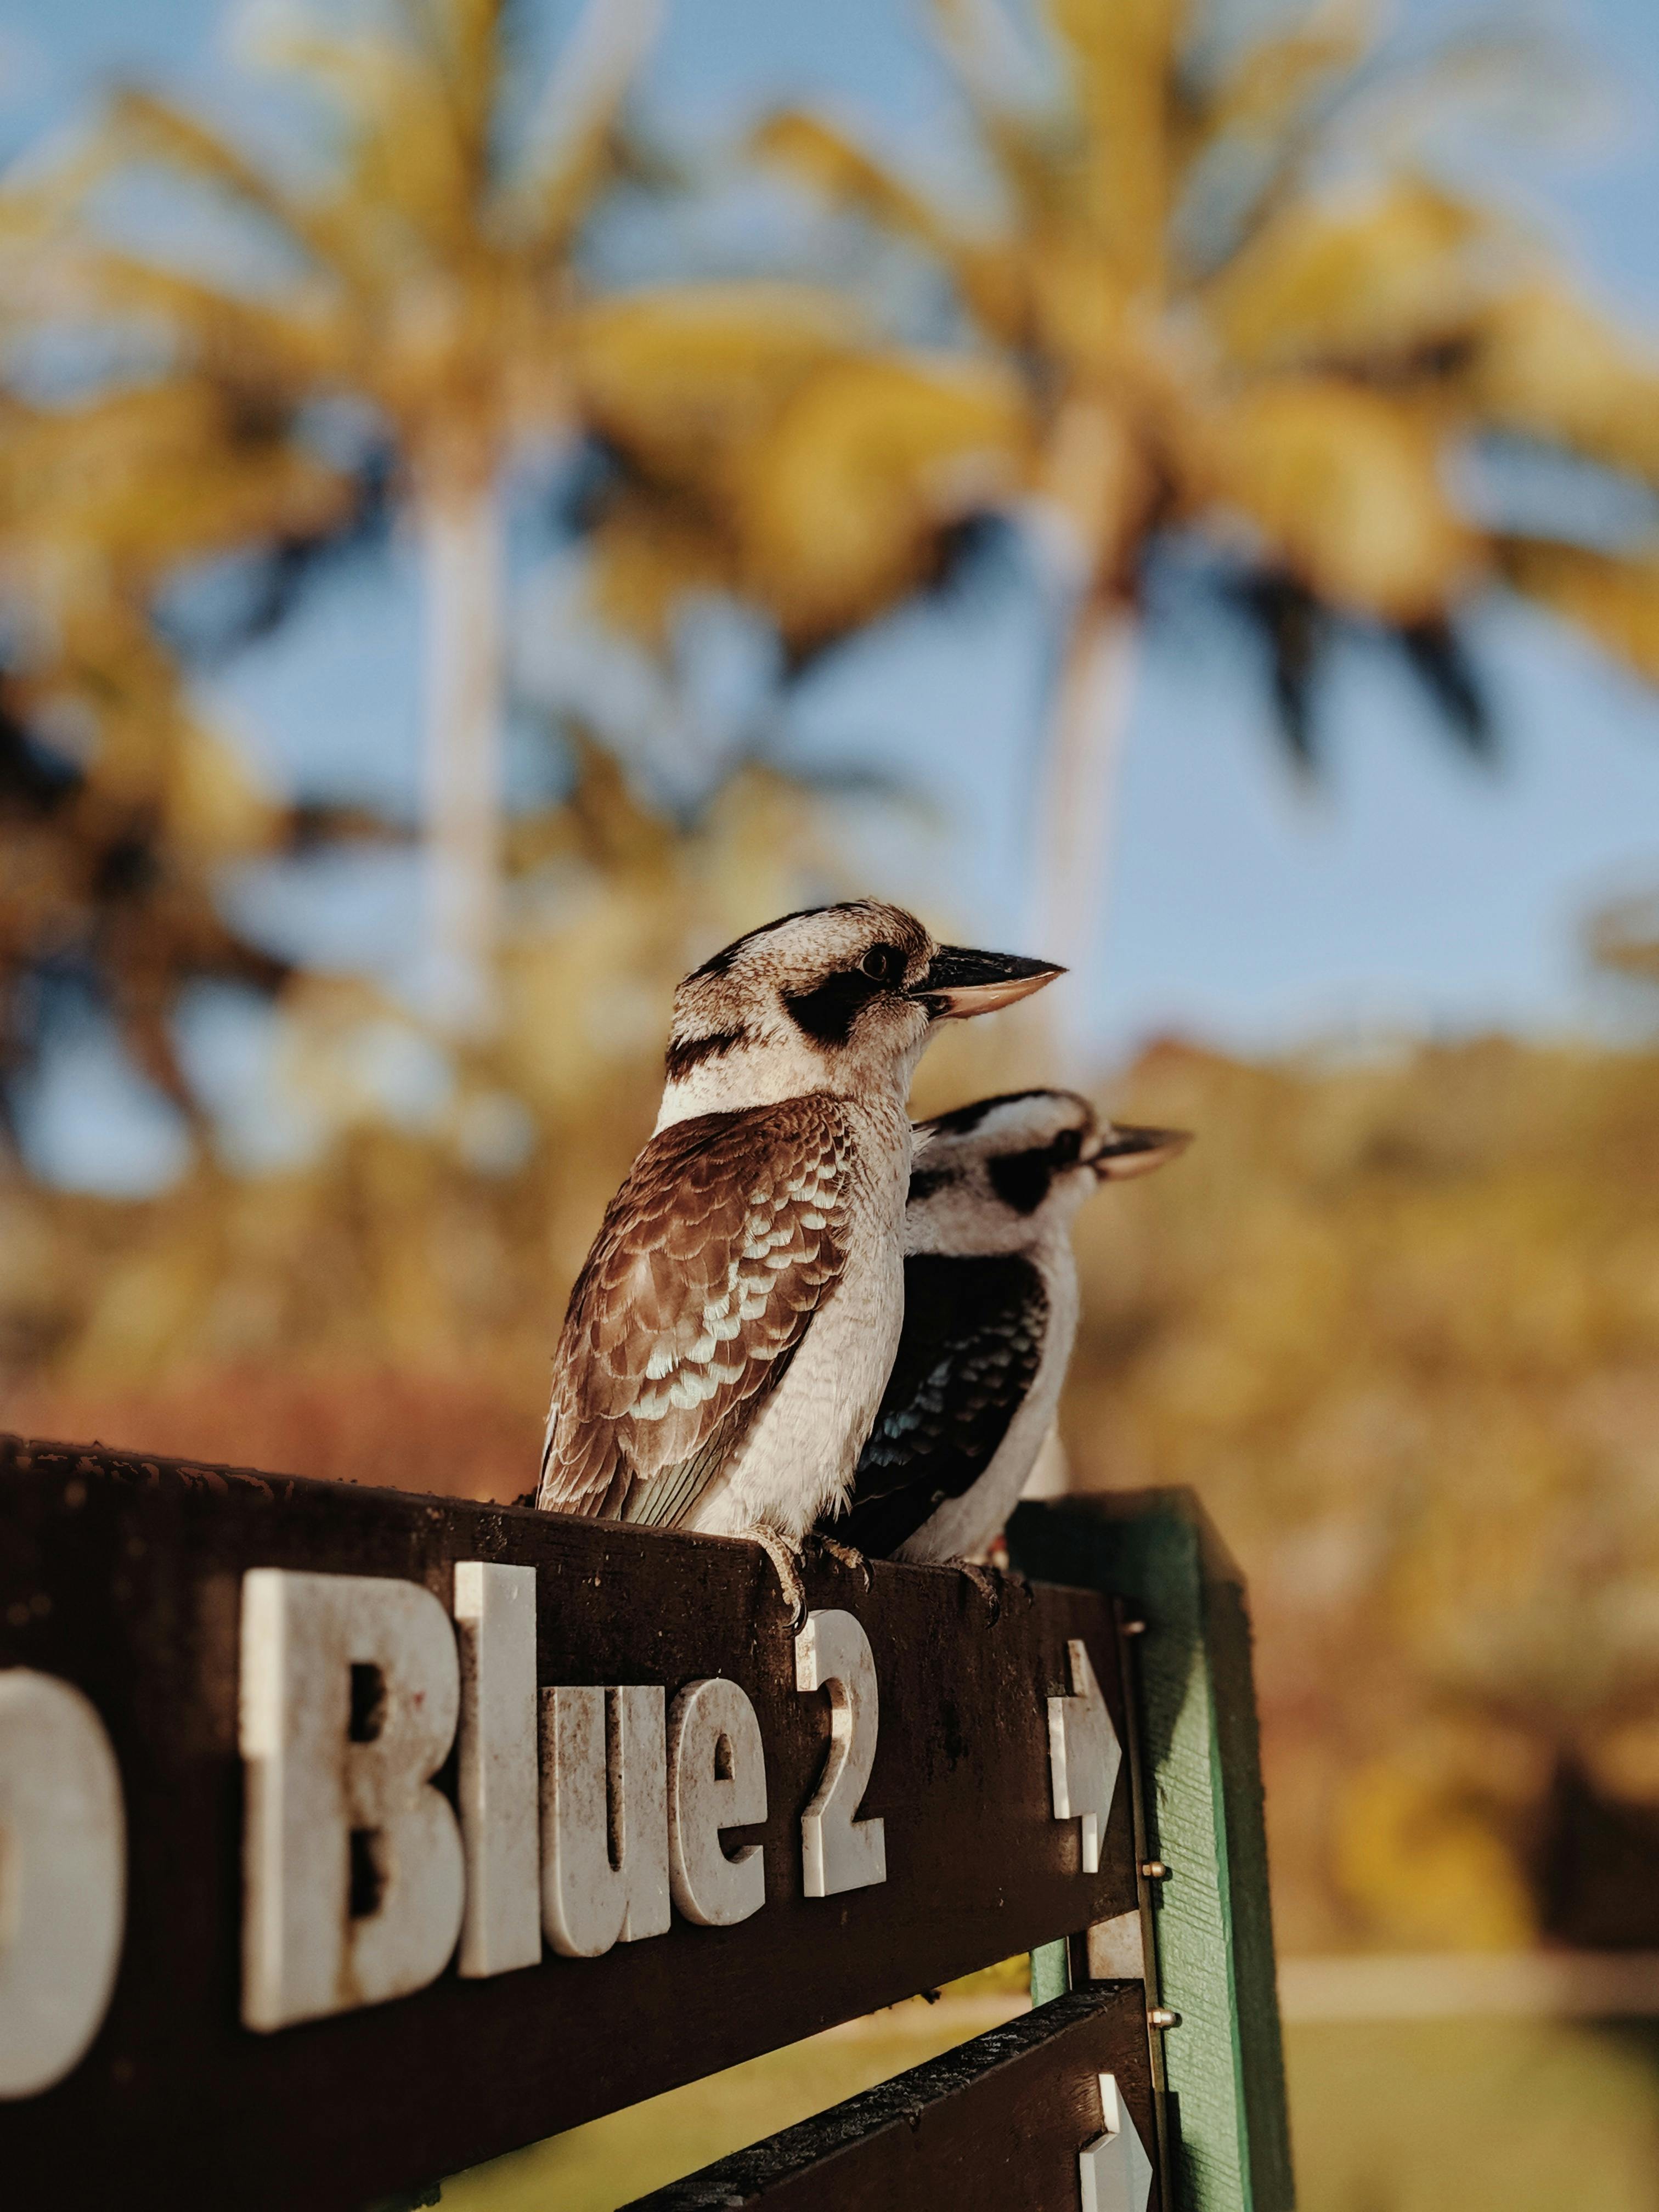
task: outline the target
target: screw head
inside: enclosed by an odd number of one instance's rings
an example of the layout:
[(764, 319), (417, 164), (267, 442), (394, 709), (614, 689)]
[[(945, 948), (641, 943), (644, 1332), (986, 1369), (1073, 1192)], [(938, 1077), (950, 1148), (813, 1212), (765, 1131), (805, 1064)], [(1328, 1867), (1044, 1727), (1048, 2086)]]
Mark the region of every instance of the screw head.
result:
[(1158, 2007), (1149, 2009), (1147, 2018), (1149, 2026), (1158, 2030), (1167, 2030), (1181, 2026), (1182, 2016), (1179, 2013), (1164, 2007)]
[(1127, 1620), (1121, 1625), (1121, 1632), (1126, 1636), (1138, 1636), (1146, 1632), (1147, 1624), (1144, 1620)]
[(1153, 1858), (1141, 1863), (1139, 1872), (1144, 1878), (1152, 1881), (1164, 1881), (1170, 1877), (1171, 1870), (1168, 1864), (1160, 1859)]

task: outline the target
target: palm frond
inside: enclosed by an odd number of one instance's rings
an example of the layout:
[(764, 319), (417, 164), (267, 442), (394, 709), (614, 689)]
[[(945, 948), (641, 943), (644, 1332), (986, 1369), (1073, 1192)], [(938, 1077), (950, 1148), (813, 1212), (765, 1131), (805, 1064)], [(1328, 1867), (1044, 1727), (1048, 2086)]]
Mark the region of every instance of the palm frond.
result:
[(1424, 688), (1451, 735), (1473, 758), (1489, 762), (1495, 757), (1498, 734), (1491, 703), (1479, 671), (1460, 632), (1444, 617), (1431, 617), (1403, 625), (1393, 633), (1409, 667)]
[(1659, 362), (1555, 280), (1545, 277), (1488, 306), (1477, 327), (1464, 382), (1469, 401), (1487, 424), (1559, 444), (1659, 485)]
[(594, 611), (602, 621), (661, 656), (667, 651), (674, 614), (690, 592), (738, 590), (740, 580), (738, 549), (716, 507), (657, 486), (636, 483), (611, 498), (587, 538), (590, 587)]
[(1075, 98), (1085, 131), (1079, 155), (1075, 212), (1118, 279), (1133, 292), (1150, 291), (1163, 283), (1174, 185), (1170, 123), (1177, 100), (1176, 69), (1185, 11), (1181, 0), (1121, 0), (1106, 8), (1091, 0), (1048, 0), (1048, 14), (1073, 69)]
[(1201, 294), (1207, 318), (1233, 362), (1255, 371), (1342, 364), (1377, 374), (1464, 340), (1483, 302), (1479, 252), (1492, 241), (1493, 225), (1468, 204), (1422, 179), (1400, 176), (1356, 205), (1298, 200), (1285, 208), (1230, 260)]
[(747, 149), (757, 160), (785, 170), (816, 191), (832, 207), (856, 214), (891, 235), (907, 240), (933, 254), (953, 277), (969, 311), (996, 339), (1018, 343), (1026, 327), (1029, 289), (1024, 257), (1011, 240), (975, 236), (963, 230), (862, 147), (823, 119), (801, 111), (784, 110), (772, 115), (751, 134)]
[(1497, 550), (1500, 573), (1516, 589), (1572, 622), (1651, 683), (1659, 683), (1659, 553), (1620, 556), (1540, 539), (1514, 537), (1503, 539)]
[(529, 132), (521, 180), (510, 196), (515, 231), (544, 264), (563, 258), (582, 219), (611, 177), (624, 167), (621, 114), (630, 86), (660, 30), (664, 0), (588, 0), (539, 97)]
[(1243, 392), (1207, 421), (1195, 444), (1194, 487), (1247, 516), (1285, 568), (1333, 606), (1398, 626), (1437, 618), (1475, 571), (1476, 542), (1453, 507), (1443, 486), (1435, 423), (1398, 399), (1335, 378), (1277, 379)]
[(346, 237), (359, 289), (381, 290), (399, 252), (415, 247), (443, 267), (462, 265), (476, 250), (478, 186), (475, 161), (439, 58), (404, 40), (370, 34), (344, 38), (308, 33), (287, 36), (273, 49), (274, 59), (335, 97), (345, 123), (347, 175), (319, 204), (313, 223), (326, 210), (332, 241)]
[(854, 141), (817, 117), (799, 110), (783, 110), (772, 114), (750, 136), (747, 150), (759, 160), (787, 170), (836, 206), (854, 211), (884, 228), (950, 256), (957, 243), (948, 221)]
[(132, 158), (152, 160), (257, 213), (320, 265), (347, 276), (356, 272), (340, 261), (340, 240), (329, 226), (244, 155), (221, 134), (186, 112), (148, 90), (129, 86), (118, 91), (112, 103), (104, 142), (91, 157), (110, 168)]
[(86, 240), (58, 259), (55, 306), (65, 313), (95, 320), (108, 316), (156, 320), (174, 340), (180, 365), (230, 381), (244, 379), (298, 396), (343, 373), (350, 354), (352, 336), (337, 301), (325, 287), (287, 289), (279, 301), (244, 297), (162, 265)]
[(1316, 597), (1291, 575), (1271, 568), (1255, 573), (1231, 587), (1230, 595), (1261, 638), (1267, 654), (1276, 730), (1292, 769), (1304, 781), (1312, 781), (1320, 766), (1312, 696), (1315, 675), (1327, 640), (1328, 623)]
[(1016, 382), (1004, 373), (949, 362), (868, 355), (825, 362), (804, 380), (769, 425), (740, 453), (735, 495), (746, 587), (773, 611), (788, 642), (802, 648), (856, 627), (914, 590), (933, 570), (949, 526), (1010, 496), (1024, 478), (1029, 461), (1026, 416)]
[(852, 310), (836, 296), (799, 287), (664, 287), (592, 302), (573, 313), (569, 325), (571, 374), (580, 405), (595, 431), (634, 465), (667, 482), (700, 488), (728, 465), (739, 447), (772, 420), (783, 400), (813, 369), (852, 345), (860, 325)]
[(491, 136), (506, 57), (503, 0), (409, 0), (452, 109), (456, 136), (477, 191), (483, 182), (489, 161)]
[(1370, 8), (1344, 0), (1340, 5), (1318, 9), (1296, 31), (1249, 43), (1196, 105), (1199, 121), (1194, 151), (1236, 134), (1269, 143), (1280, 140), (1289, 127), (1326, 88), (1356, 70), (1374, 41)]

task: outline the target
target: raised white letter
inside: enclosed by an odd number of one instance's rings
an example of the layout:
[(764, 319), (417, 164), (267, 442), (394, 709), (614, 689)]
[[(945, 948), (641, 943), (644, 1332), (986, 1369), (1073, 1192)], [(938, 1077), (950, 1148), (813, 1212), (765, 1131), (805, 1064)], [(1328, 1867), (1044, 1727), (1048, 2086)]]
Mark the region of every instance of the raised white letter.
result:
[(667, 1831), (664, 1689), (658, 1685), (613, 1688), (558, 1686), (542, 1692), (542, 1771), (543, 1925), (552, 1948), (566, 1956), (597, 1957), (618, 1940), (632, 1942), (662, 1934), (671, 1924)]
[(455, 1565), (454, 1603), (461, 1688), (459, 1753), (459, 1803), (467, 1879), (459, 1969), (464, 1977), (485, 1977), (538, 1963), (542, 1956), (536, 1708), (536, 1574), (532, 1568), (471, 1560)]
[(729, 1856), (720, 1843), (721, 1830), (750, 1825), (766, 1819), (767, 1796), (763, 1749), (758, 1722), (750, 1701), (736, 1683), (722, 1677), (693, 1680), (678, 1693), (670, 1717), (668, 1805), (672, 1899), (684, 1917), (700, 1925), (728, 1925), (742, 1921), (761, 1908), (766, 1893), (763, 1854), (753, 1843)]
[(243, 1577), (240, 1732), (246, 1777), (243, 2022), (262, 2031), (401, 1996), (431, 1982), (448, 1961), (460, 1927), (464, 1893), (462, 1850), (453, 1809), (428, 1780), (447, 1756), (454, 1735), (459, 1689), (455, 1638), (445, 1610), (426, 1589), (409, 1580), (257, 1569)]
[(817, 1793), (802, 1817), (803, 1884), (807, 1897), (821, 1897), (885, 1882), (884, 1821), (878, 1818), (854, 1820), (874, 1760), (878, 1721), (878, 1696), (872, 1652), (860, 1623), (842, 1609), (813, 1612), (795, 1640), (797, 1686), (801, 1692), (827, 1689), (831, 1705), (831, 1745)]
[(118, 1770), (107, 1735), (93, 1706), (79, 1689), (64, 1680), (21, 1668), (0, 1671), (0, 2098), (23, 2098), (46, 2090), (70, 2072), (85, 2052), (102, 2021), (113, 1986), (124, 1929), (125, 1878), (125, 1818)]

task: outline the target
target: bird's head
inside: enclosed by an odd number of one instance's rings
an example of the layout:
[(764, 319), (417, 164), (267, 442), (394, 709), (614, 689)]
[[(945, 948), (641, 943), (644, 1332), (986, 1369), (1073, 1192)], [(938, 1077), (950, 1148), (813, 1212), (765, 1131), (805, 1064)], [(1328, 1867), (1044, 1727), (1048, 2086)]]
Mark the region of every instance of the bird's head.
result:
[(1067, 1091), (1038, 1090), (984, 1099), (917, 1125), (906, 1226), (907, 1251), (985, 1255), (1030, 1249), (1049, 1233), (1066, 1231), (1084, 1198), (1103, 1182), (1139, 1176), (1177, 1156), (1190, 1142), (1188, 1133), (1102, 1121), (1086, 1099)]
[(823, 1090), (854, 1096), (889, 1095), (902, 1102), (917, 1060), (939, 1023), (987, 1012), (1029, 995), (1063, 971), (1052, 963), (937, 944), (914, 915), (881, 901), (863, 900), (788, 915), (732, 942), (684, 979), (675, 996), (659, 1127), (696, 1114), (767, 1103)]

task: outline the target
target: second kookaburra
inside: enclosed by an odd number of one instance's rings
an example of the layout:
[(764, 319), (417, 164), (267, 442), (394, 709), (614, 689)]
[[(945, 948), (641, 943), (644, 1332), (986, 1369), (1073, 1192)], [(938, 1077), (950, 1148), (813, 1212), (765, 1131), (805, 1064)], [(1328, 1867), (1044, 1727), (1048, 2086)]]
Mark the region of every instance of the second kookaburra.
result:
[(1185, 1132), (1099, 1123), (1088, 1102), (1072, 1092), (1041, 1090), (988, 1098), (918, 1125), (906, 1220), (905, 1316), (898, 1354), (859, 1466), (846, 1514), (825, 1528), (863, 1554), (925, 1563), (980, 1559), (1012, 1512), (1052, 1425), (1076, 1332), (1079, 1302), (1071, 1224), (1085, 1197), (1103, 1182), (1142, 1175), (1176, 1156), (1190, 1141)]
[(665, 1091), (654, 1131), (611, 1205), (572, 1292), (558, 1346), (537, 1504), (544, 1509), (756, 1538), (769, 1549), (797, 1613), (803, 1601), (796, 1559), (806, 1533), (844, 1501), (898, 1346), (903, 1304), (902, 1228), (914, 1139), (905, 1103), (915, 1066), (939, 1022), (986, 1012), (1031, 994), (1061, 971), (1048, 963), (937, 945), (914, 915), (881, 902), (862, 901), (793, 915), (737, 940), (685, 978), (675, 995)]

